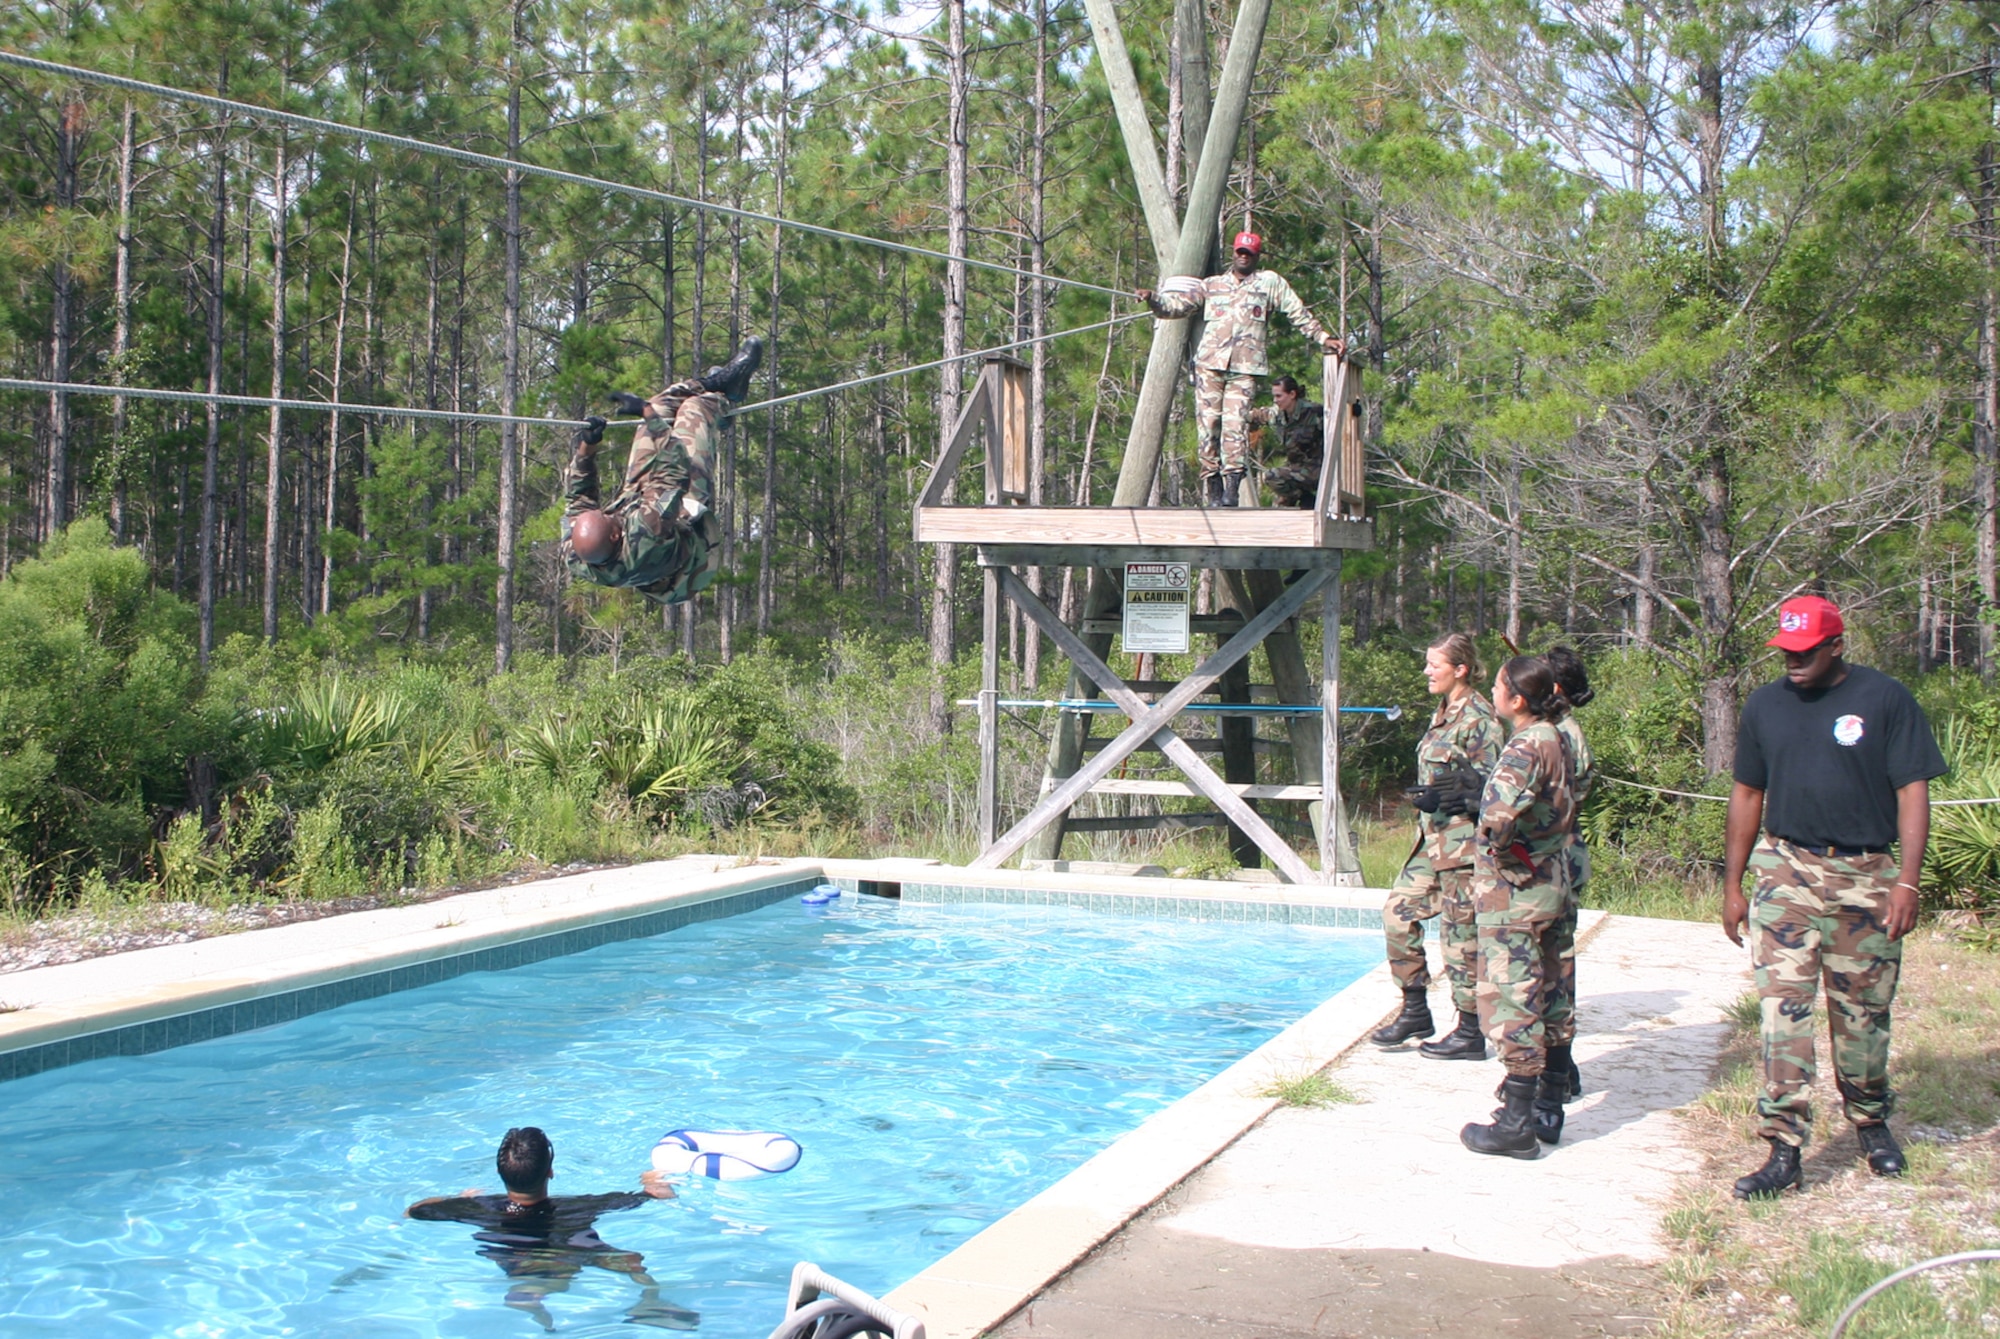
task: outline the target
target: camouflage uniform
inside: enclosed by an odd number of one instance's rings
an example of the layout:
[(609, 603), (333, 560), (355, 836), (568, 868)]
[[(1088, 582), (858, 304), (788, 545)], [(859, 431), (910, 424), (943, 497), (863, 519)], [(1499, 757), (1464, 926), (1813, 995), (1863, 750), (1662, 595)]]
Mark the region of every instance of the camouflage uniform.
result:
[(1576, 815), (1575, 767), (1566, 738), (1555, 724), (1536, 720), (1516, 732), (1508, 741), (1483, 793), (1476, 843), (1474, 903), (1481, 958), (1478, 1004), (1482, 1028), (1497, 1048), (1508, 1075), (1533, 1076), (1543, 1071), (1547, 1045), (1564, 1040), (1552, 1037), (1547, 1014), (1562, 974), (1562, 958), (1573, 953), (1577, 903), (1570, 882), (1570, 854)]
[(1754, 886), (1751, 915), (1756, 982), (1761, 999), (1760, 1030), (1765, 1087), (1759, 1102), (1760, 1136), (1802, 1147), (1811, 1134), (1810, 1091), (1815, 1074), (1813, 1011), (1817, 989), (1824, 980), (1837, 1083), (1848, 1119), (1857, 1126), (1886, 1120), (1894, 1105), (1887, 1072), (1891, 1029), (1890, 1009), (1899, 979), (1902, 943), (1888, 937), (1883, 925), (1899, 865), (1891, 853), (1830, 856), (1766, 834), (1759, 838), (1748, 863)]
[[(1456, 1009), (1465, 1014), (1476, 1013), (1477, 941), (1471, 898), (1475, 830), (1472, 816), (1418, 812), (1418, 837), (1384, 906), (1383, 917), (1389, 963), (1399, 988), (1427, 988), (1431, 980), (1425, 955), (1423, 921), (1441, 916), (1441, 956)], [(1505, 735), (1486, 699), (1475, 691), (1438, 707), (1418, 749), (1418, 784), (1433, 785), (1458, 767), (1469, 765), (1485, 773), (1499, 760)]]
[(1291, 413), (1286, 414), (1275, 406), (1261, 407), (1251, 412), (1249, 421), (1254, 424), (1269, 424), (1278, 428), (1286, 464), (1267, 473), (1266, 477), (1280, 506), (1310, 508), (1316, 504), (1321, 475), (1324, 449), (1324, 416), (1322, 407), (1301, 396), (1294, 403)]
[[(1275, 309), (1316, 345), (1324, 342), (1328, 334), (1280, 274), (1260, 269), (1240, 278), (1231, 271), (1205, 278), (1201, 297), (1154, 293), (1148, 304), (1161, 319), (1182, 319), (1201, 313), (1206, 324), (1195, 358), (1199, 467), (1204, 478), (1220, 472), (1242, 473), (1248, 466), (1248, 418), (1257, 378), (1268, 375), (1266, 344), (1268, 316)], [(1220, 425), (1220, 453), (1215, 444)]]
[[(1573, 1042), (1576, 1029), (1576, 936), (1578, 909), (1590, 872), (1589, 851), (1578, 826), (1567, 849), (1569, 882), (1571, 893), (1564, 921), (1554, 929), (1561, 948), (1558, 974), (1550, 986), (1543, 1014), (1546, 1047)], [(1569, 748), (1574, 768), (1573, 793), (1578, 815), (1591, 792), (1594, 775), (1594, 757), (1572, 711), (1556, 724)]]
[[(622, 526), (622, 546), (611, 561), (594, 567), (577, 558), (571, 543), (571, 519), (579, 512), (601, 506), (595, 453), (576, 452), (570, 464), (566, 482), (567, 505), (561, 526), (562, 554), (574, 579), (615, 587), (632, 587), (659, 604), (682, 603), (712, 583), (720, 563), (721, 528), (712, 507), (716, 431), (727, 405), (723, 394), (705, 391), (697, 381), (674, 384), (651, 398), (655, 413), (636, 429), (623, 484), (617, 496), (601, 508)], [(684, 502), (698, 502), (699, 516), (689, 517)]]

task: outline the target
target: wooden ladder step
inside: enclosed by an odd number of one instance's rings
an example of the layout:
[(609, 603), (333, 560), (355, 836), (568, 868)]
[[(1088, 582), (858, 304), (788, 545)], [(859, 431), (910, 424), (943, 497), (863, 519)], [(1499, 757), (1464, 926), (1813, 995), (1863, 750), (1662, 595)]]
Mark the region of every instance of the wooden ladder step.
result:
[[(1189, 783), (1176, 781), (1107, 778), (1098, 782), (1089, 789), (1094, 794), (1197, 797), (1202, 794)], [(1323, 799), (1321, 786), (1313, 785), (1277, 784), (1238, 784), (1228, 787), (1243, 799), (1302, 801), (1317, 801)]]

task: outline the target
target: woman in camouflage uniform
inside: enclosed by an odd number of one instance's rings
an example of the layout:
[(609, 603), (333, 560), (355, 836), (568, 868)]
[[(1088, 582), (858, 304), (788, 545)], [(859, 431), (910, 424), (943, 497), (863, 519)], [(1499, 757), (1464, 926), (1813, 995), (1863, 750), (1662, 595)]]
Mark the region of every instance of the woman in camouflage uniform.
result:
[[(1577, 910), (1590, 873), (1590, 856), (1579, 827), (1569, 848), (1570, 901), (1560, 973), (1545, 1013), (1545, 1042), (1548, 1051), (1547, 1072), (1567, 1075), (1566, 1101), (1582, 1096), (1581, 1074), (1570, 1052), (1576, 1029), (1575, 935)], [(1574, 713), (1593, 699), (1584, 662), (1572, 647), (1555, 646), (1545, 656), (1568, 709), (1556, 724), (1570, 746), (1574, 769), (1574, 796), (1579, 815), (1591, 792), (1594, 775), (1594, 757)], [(1544, 1143), (1555, 1143), (1559, 1137), (1563, 1120), (1560, 1106), (1551, 1115), (1538, 1106), (1537, 1127)]]
[(1433, 1058), (1483, 1060), (1486, 1054), (1476, 1008), (1477, 947), (1471, 900), (1474, 809), (1484, 777), (1498, 759), (1505, 734), (1475, 684), (1478, 672), (1476, 647), (1468, 634), (1454, 633), (1437, 640), (1426, 652), (1425, 675), (1429, 692), (1442, 699), (1418, 748), (1418, 785), (1410, 794), (1419, 811), (1415, 844), (1384, 906), (1383, 919), (1392, 972), (1405, 997), (1401, 1014), (1371, 1037), (1378, 1046), (1398, 1046), (1412, 1037), (1431, 1037), (1436, 1029), (1426, 1000), (1430, 979), (1424, 949), (1423, 921), (1441, 917), (1441, 956), (1459, 1018), (1458, 1030), (1419, 1049)]
[(1514, 657), (1497, 674), (1492, 695), (1496, 712), (1514, 728), (1482, 795), (1475, 847), (1474, 903), (1480, 951), (1479, 1014), (1487, 1036), (1495, 1043), (1506, 1070), (1502, 1107), (1489, 1125), (1469, 1124), (1461, 1131), (1462, 1142), (1472, 1151), (1533, 1159), (1541, 1149), (1536, 1112), (1553, 1110), (1559, 1136), (1561, 1109), (1569, 1087), (1567, 1072), (1547, 1073), (1548, 1008), (1561, 976), (1563, 955), (1574, 948), (1575, 906), (1569, 864), (1575, 824), (1574, 763), (1570, 746), (1557, 724), (1568, 709), (1547, 663), (1535, 657)]

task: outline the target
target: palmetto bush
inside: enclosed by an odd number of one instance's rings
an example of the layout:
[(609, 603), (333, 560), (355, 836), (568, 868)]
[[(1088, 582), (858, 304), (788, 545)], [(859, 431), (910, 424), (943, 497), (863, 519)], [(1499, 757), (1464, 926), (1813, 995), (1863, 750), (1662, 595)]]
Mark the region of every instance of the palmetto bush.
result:
[(746, 760), (713, 719), (702, 712), (692, 696), (677, 696), (654, 704), (632, 699), (607, 724), (592, 746), (607, 781), (636, 802), (667, 806), (696, 791), (730, 785)]
[(269, 767), (316, 772), (350, 755), (368, 755), (402, 744), (413, 713), (409, 703), (397, 694), (354, 688), (338, 674), (305, 680), (280, 704), (261, 713), (257, 720), (257, 756)]
[[(1925, 873), (1927, 892), (1946, 907), (2000, 913), (2000, 805), (1934, 805)], [(2000, 797), (2000, 745), (1972, 720), (1956, 716), (1942, 720), (1937, 737), (1952, 771), (1933, 785), (1933, 800)]]

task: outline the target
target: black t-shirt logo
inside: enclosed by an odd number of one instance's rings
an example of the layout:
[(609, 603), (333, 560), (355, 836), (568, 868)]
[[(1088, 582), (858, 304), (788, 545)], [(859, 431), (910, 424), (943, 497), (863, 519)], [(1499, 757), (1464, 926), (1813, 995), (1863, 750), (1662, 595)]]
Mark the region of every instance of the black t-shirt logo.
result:
[(1852, 747), (1862, 739), (1864, 734), (1864, 724), (1862, 716), (1851, 714), (1839, 716), (1834, 724), (1833, 733), (1837, 742), (1843, 746)]

